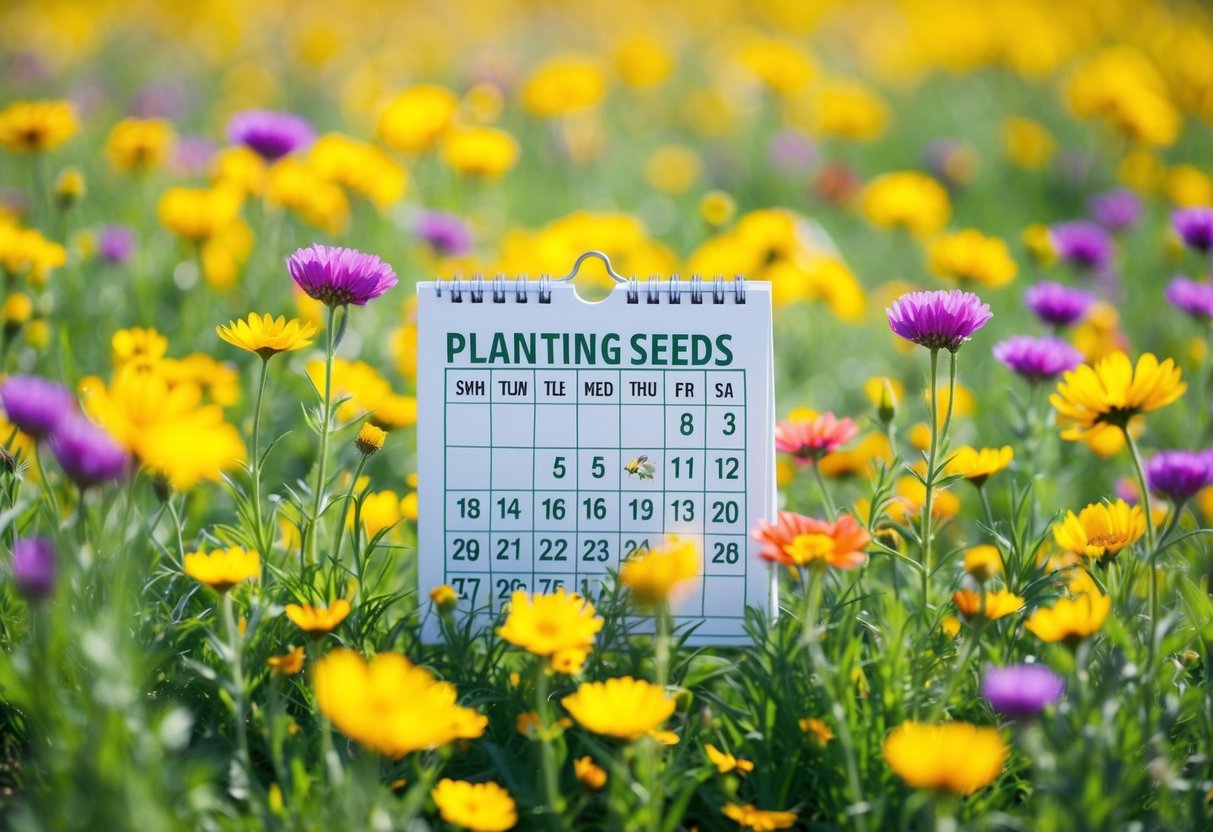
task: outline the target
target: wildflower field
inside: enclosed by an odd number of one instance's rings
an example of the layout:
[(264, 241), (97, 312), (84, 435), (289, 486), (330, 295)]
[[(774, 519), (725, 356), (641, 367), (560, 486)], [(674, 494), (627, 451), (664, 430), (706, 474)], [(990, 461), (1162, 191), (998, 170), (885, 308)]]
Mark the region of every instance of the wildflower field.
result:
[[(0, 22), (0, 828), (16, 830), (721, 830), (738, 829), (1213, 830), (1213, 433), (1209, 397), (1213, 308), (1213, 12), (1198, 0), (857, 0), (317, 2), (313, 0), (5, 0)], [(677, 537), (623, 562), (601, 594), (518, 592), (488, 627), (465, 616), (455, 588), (418, 584), (417, 523), (436, 507), (417, 500), (418, 365), (416, 281), (452, 276), (563, 275), (589, 249), (604, 251), (621, 275), (740, 276), (770, 284), (774, 307), (778, 513), (749, 531), (778, 583), (778, 611), (748, 609), (744, 647), (696, 647), (672, 621), (670, 600), (703, 569), (703, 552)], [(611, 285), (601, 270), (578, 280), (587, 296)], [(438, 621), (439, 641), (422, 641), (422, 623)]]

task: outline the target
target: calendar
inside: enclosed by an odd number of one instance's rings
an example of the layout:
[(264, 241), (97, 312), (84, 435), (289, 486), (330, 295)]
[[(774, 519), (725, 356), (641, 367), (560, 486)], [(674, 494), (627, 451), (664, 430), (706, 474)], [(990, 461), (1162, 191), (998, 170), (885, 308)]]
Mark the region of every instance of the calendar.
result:
[[(769, 285), (737, 280), (624, 279), (612, 273), (618, 284), (602, 302), (585, 302), (568, 279), (438, 281), (418, 283), (419, 369), (418, 381), (419, 577), (422, 590), (446, 583), (457, 591), (459, 609), (491, 623), (515, 591), (576, 591), (594, 600), (625, 559), (663, 542), (667, 533), (695, 539), (704, 555), (701, 575), (680, 592), (672, 609), (676, 625), (694, 626), (693, 643), (743, 644), (745, 607), (770, 608), (774, 577), (749, 532), (774, 514), (773, 391)], [(423, 627), (423, 638), (437, 638), (437, 622), (431, 614)]]

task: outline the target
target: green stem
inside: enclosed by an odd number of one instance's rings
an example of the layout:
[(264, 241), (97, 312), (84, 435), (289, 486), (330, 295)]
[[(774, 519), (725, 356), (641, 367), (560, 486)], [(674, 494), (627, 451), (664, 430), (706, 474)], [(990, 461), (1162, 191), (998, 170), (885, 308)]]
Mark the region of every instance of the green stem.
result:
[(252, 448), (251, 465), (254, 526), (254, 544), (263, 558), (269, 557), (268, 543), (263, 524), (261, 501), (261, 462), (259, 437), (263, 400), (267, 382), (269, 359), (263, 357), (255, 405), (251, 441)]
[(33, 454), (37, 471), (44, 491), (49, 501), (54, 518), (55, 527), (57, 530), (62, 522), (61, 509), (55, 492), (47, 476), (43, 462), (43, 453), (46, 445), (36, 447)]
[(549, 714), (548, 695), (547, 661), (542, 657), (536, 657), (534, 681), (536, 710), (539, 720), (543, 782), (546, 802), (545, 814), (551, 829), (559, 831), (562, 827), (561, 816), (563, 809), (563, 800), (560, 793), (555, 753), (552, 743), (552, 727)]
[[(353, 499), (353, 494), (369, 458), (365, 455), (360, 458), (342, 503), (338, 520), (338, 525), (332, 549), (332, 556), (340, 561), (340, 552), (346, 523), (344, 518)], [(363, 570), (362, 559), (358, 551), (357, 537), (355, 537), (354, 553), (356, 577), (361, 589), (362, 574)], [(354, 518), (356, 523), (358, 518)]]
[(656, 629), (655, 640), (655, 683), (663, 689), (668, 683), (670, 656), (671, 626), (671, 616), (668, 601), (663, 600), (656, 611), (655, 624)]
[(223, 594), (223, 613), (227, 630), (231, 655), (231, 667), (233, 679), (233, 705), (235, 713), (235, 723), (237, 738), (237, 753), (246, 781), (247, 789), (252, 790), (252, 770), (245, 721), (245, 682), (242, 665), (242, 638), (235, 618), (230, 591)]
[(316, 549), (321, 505), (326, 482), (328, 447), (331, 418), (332, 366), (334, 346), (336, 307), (330, 305), (327, 309), (324, 394), (322, 422), (321, 427), (317, 477), (314, 494), (311, 522), (306, 550), (306, 562), (310, 564), (316, 562)]
[(934, 477), (939, 438), (937, 390), (938, 358), (938, 349), (931, 349), (930, 354), (929, 407), (928, 417), (931, 434), (928, 455), (927, 468), (924, 478), (924, 504), (920, 523), (921, 527), (922, 575), (922, 603), (924, 614), (929, 607), (929, 577), (931, 569), (933, 533), (932, 528)]
[(835, 521), (837, 514), (836, 509), (829, 493), (824, 477), (821, 472), (816, 460), (808, 463), (813, 471), (816, 482), (822, 498), (827, 518), (831, 523)]
[(1153, 666), (1159, 616), (1159, 602), (1155, 561), (1158, 552), (1156, 544), (1152, 510), (1149, 491), (1139, 450), (1126, 422), (1121, 428), (1130, 452), (1136, 476), (1141, 503), (1145, 516), (1145, 530), (1147, 553), (1146, 557), (1150, 619), (1150, 640), (1148, 646), (1148, 654), (1147, 669)]

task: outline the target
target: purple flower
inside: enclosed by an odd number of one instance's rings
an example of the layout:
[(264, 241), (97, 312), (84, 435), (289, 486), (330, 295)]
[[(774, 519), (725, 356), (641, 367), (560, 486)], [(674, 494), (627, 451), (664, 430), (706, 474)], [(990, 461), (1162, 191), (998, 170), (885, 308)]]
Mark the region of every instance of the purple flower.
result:
[(467, 224), (458, 216), (448, 213), (436, 211), (426, 211), (420, 217), (416, 225), (416, 232), (439, 256), (461, 256), (467, 254), (472, 248), (473, 240), (471, 231)]
[(0, 384), (0, 402), (3, 406), (10, 422), (35, 439), (41, 439), (52, 433), (60, 422), (67, 416), (75, 412), (76, 398), (71, 392), (61, 385), (39, 377), (27, 376), (11, 376)]
[(1211, 473), (1208, 454), (1182, 450), (1159, 451), (1146, 465), (1146, 480), (1151, 491), (1165, 495), (1176, 503), (1182, 502), (1192, 497), (1210, 482)]
[(228, 124), (228, 138), (231, 143), (245, 145), (268, 161), (274, 161), (296, 150), (310, 145), (316, 136), (310, 123), (301, 117), (290, 113), (264, 110), (248, 110), (235, 114)]
[(352, 249), (313, 244), (310, 248), (299, 249), (286, 260), (288, 269), (295, 283), (309, 296), (330, 306), (349, 304), (365, 305), (367, 301), (378, 297), (398, 283), (392, 267), (381, 261), (379, 257)]
[(130, 460), (127, 454), (108, 433), (82, 415), (77, 414), (60, 421), (50, 439), (49, 446), (65, 473), (82, 489), (124, 477), (129, 468)]
[(1105, 228), (1114, 233), (1124, 231), (1137, 224), (1141, 217), (1142, 207), (1140, 200), (1135, 193), (1128, 189), (1120, 188), (1094, 195), (1089, 201), (1089, 208), (1096, 221)]
[(173, 166), (179, 172), (191, 176), (200, 175), (206, 172), (216, 151), (214, 143), (204, 137), (196, 136), (184, 136), (177, 141), (173, 158)]
[(996, 344), (992, 351), (995, 358), (1009, 369), (1033, 383), (1053, 379), (1083, 363), (1083, 355), (1063, 339), (1049, 337), (1016, 336)]
[(1173, 227), (1186, 245), (1202, 253), (1206, 253), (1213, 249), (1213, 208), (1203, 207), (1191, 207), (1178, 210), (1173, 213), (1171, 218)]
[(56, 574), (56, 556), (52, 541), (39, 537), (18, 539), (14, 544), (11, 567), (15, 586), (20, 595), (30, 600), (39, 600), (50, 595), (54, 589)]
[(1178, 276), (1168, 285), (1165, 295), (1167, 300), (1173, 305), (1190, 316), (1199, 320), (1206, 320), (1213, 319), (1213, 284), (1209, 283), (1194, 281), (1184, 276)]
[(993, 317), (989, 307), (974, 294), (957, 289), (949, 291), (917, 291), (902, 295), (886, 311), (889, 324), (894, 333), (908, 340), (933, 350), (946, 349), (954, 353), (978, 330)]
[(803, 173), (809, 170), (816, 164), (818, 157), (817, 147), (810, 137), (795, 129), (790, 128), (779, 131), (771, 139), (768, 146), (768, 151), (772, 166), (780, 172), (791, 174)]
[(134, 232), (128, 227), (124, 225), (112, 225), (103, 227), (99, 232), (97, 244), (99, 257), (108, 264), (120, 264), (125, 262), (130, 258), (136, 243)]
[(1102, 271), (1111, 264), (1113, 252), (1111, 240), (1106, 231), (1098, 224), (1088, 221), (1074, 221), (1055, 225), (1050, 230), (1052, 239), (1061, 259), (1078, 269), (1085, 271)]
[(1095, 299), (1091, 293), (1052, 282), (1041, 282), (1029, 288), (1024, 295), (1025, 304), (1044, 322), (1054, 326), (1068, 326), (1082, 319)]
[(988, 667), (982, 679), (981, 688), (982, 695), (996, 712), (1009, 719), (1025, 719), (1033, 716), (1062, 697), (1065, 689), (1063, 680), (1049, 669), (1041, 665), (1021, 664), (1000, 668)]

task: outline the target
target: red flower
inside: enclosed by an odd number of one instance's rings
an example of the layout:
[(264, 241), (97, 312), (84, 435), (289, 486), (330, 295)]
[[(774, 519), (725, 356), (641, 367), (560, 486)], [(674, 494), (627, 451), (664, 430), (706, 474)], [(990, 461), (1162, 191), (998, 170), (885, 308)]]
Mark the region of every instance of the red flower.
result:
[(777, 423), (775, 431), (775, 445), (777, 450), (793, 455), (798, 463), (805, 463), (816, 460), (835, 451), (858, 434), (859, 428), (851, 418), (838, 419), (832, 412), (826, 412), (810, 420), (802, 421), (781, 421)]
[(761, 522), (752, 536), (764, 545), (759, 555), (764, 559), (794, 568), (823, 564), (842, 569), (850, 569), (862, 565), (866, 560), (865, 548), (870, 541), (869, 534), (852, 515), (844, 514), (835, 522), (820, 520), (792, 512), (780, 512), (776, 524)]

